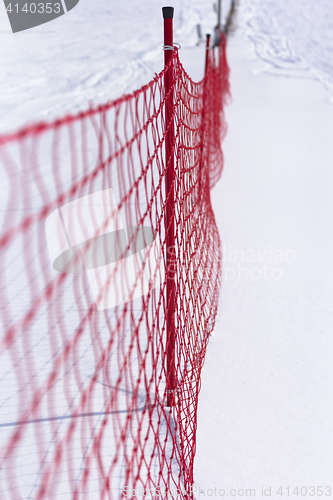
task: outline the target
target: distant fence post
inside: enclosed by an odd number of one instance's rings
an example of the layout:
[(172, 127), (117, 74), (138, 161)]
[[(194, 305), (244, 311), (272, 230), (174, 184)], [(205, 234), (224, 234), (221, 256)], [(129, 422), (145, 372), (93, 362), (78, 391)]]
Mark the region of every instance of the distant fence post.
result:
[(210, 34), (206, 34), (206, 45), (205, 62), (205, 75), (207, 71), (207, 69), (209, 56), (210, 42)]
[[(176, 306), (175, 302), (176, 298), (175, 289), (175, 253), (174, 249), (175, 241), (174, 227), (175, 211), (174, 186), (174, 129), (173, 106), (174, 102), (173, 81), (173, 67), (171, 66), (167, 71), (164, 78), (166, 99), (165, 104), (165, 127), (166, 131), (165, 150), (165, 163), (167, 168), (166, 177), (166, 215), (165, 219), (166, 237), (166, 264), (167, 272), (166, 276), (167, 280), (166, 289), (167, 325), (167, 336), (166, 340), (167, 358), (167, 373), (166, 380), (167, 406), (172, 407), (175, 403), (175, 391), (176, 387), (175, 364), (175, 310)], [(162, 7), (164, 22), (164, 59), (165, 67), (168, 65), (173, 57), (173, 23), (174, 7)]]
[(222, 10), (222, 0), (218, 0), (218, 8), (217, 17), (218, 17), (217, 21), (217, 25), (219, 28), (221, 24)]

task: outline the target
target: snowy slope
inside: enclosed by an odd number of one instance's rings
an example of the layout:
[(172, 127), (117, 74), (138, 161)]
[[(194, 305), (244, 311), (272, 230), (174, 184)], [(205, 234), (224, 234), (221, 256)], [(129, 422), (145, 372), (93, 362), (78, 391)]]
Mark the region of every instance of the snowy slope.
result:
[[(163, 22), (161, 9), (167, 2), (160, 0), (145, 0), (141, 2), (125, 2), (121, 0), (82, 0), (72, 11), (49, 23), (20, 33), (12, 34), (5, 9), (0, 5), (0, 62), (1, 66), (0, 83), (0, 130), (7, 130), (37, 119), (61, 115), (66, 111), (75, 111), (87, 107), (90, 99), (95, 103), (109, 100), (136, 89), (145, 84), (163, 67)], [(174, 21), (175, 31), (174, 39), (183, 46), (194, 46), (197, 40), (196, 25), (201, 22), (204, 32), (211, 31), (216, 19), (211, 3), (203, 0), (176, 0), (171, 3), (176, 8)]]
[[(219, 320), (208, 349), (199, 400), (197, 453), (195, 468), (195, 499), (209, 496), (242, 498), (246, 497), (295, 498), (318, 498), (332, 495), (333, 434), (332, 429), (333, 288), (332, 283), (333, 221), (333, 107), (329, 101), (330, 93), (317, 79), (311, 64), (312, 53), (302, 43), (306, 37), (299, 27), (292, 44), (283, 30), (295, 20), (295, 2), (282, 13), (281, 2), (260, 2), (249, 0), (242, 3), (238, 12), (236, 34), (229, 39), (228, 55), (231, 72), (232, 104), (225, 109), (229, 129), (224, 143), (225, 165), (222, 179), (212, 192), (213, 205), (224, 247), (223, 276)], [(330, 15), (321, 1), (322, 15), (311, 18), (314, 26)], [(278, 11), (283, 20), (278, 23), (274, 13)], [(324, 32), (322, 43), (329, 37), (329, 32)], [(327, 77), (330, 73), (330, 64), (327, 60)], [(314, 49), (316, 44), (306, 41)]]
[(276, 69), (287, 72), (288, 64), (291, 71), (290, 77), (297, 67), (302, 68), (307, 68), (311, 74), (322, 81), (333, 94), (333, 3), (329, 0), (322, 0), (315, 2), (307, 0), (296, 0), (292, 2), (277, 2), (273, 0), (244, 0), (242, 3), (241, 24), (244, 30), (254, 43), (259, 57)]
[[(212, 194), (225, 250), (224, 283), (221, 299), (220, 323), (211, 341), (204, 373), (199, 412), (196, 482), (204, 488), (254, 488), (261, 497), (261, 486), (331, 485), (332, 456), (331, 365), (332, 286), (327, 277), (332, 274), (331, 258), (333, 247), (330, 230), (333, 213), (330, 199), (332, 188), (332, 109), (327, 102), (329, 96), (315, 78), (330, 84), (332, 76), (331, 5), (330, 0), (284, 2), (244, 0), (238, 18), (240, 37), (229, 41), (233, 103), (227, 110), (229, 130), (225, 145), (226, 164), (223, 178)], [(82, 0), (72, 12), (47, 25), (13, 35), (4, 9), (0, 9), (0, 98), (1, 130), (7, 130), (41, 118), (48, 118), (87, 107), (88, 101), (101, 102), (132, 90), (147, 82), (163, 66), (161, 1), (146, 0), (143, 4), (102, 0), (91, 2)], [(195, 50), (197, 22), (203, 23), (203, 32), (210, 31), (215, 19), (210, 2), (178, 0), (171, 3), (175, 6), (175, 40), (183, 45), (182, 60), (196, 80), (202, 76), (202, 48)], [(248, 269), (271, 266), (270, 251), (282, 251), (285, 260), (287, 250), (294, 252), (295, 260), (278, 264), (283, 274), (281, 280), (226, 279), (227, 267), (238, 271), (238, 264)], [(240, 257), (248, 251), (254, 252), (256, 261), (243, 264)], [(241, 250), (236, 258), (233, 253), (227, 262), (229, 250)], [(290, 77), (277, 79), (274, 75)]]
[[(13, 35), (4, 7), (0, 7), (0, 132), (38, 119), (61, 115), (66, 111), (73, 111), (87, 107), (89, 101), (100, 102), (120, 96), (143, 85), (162, 69), (163, 57), (161, 52), (162, 38), (162, 23), (161, 8), (166, 2), (162, 0), (146, 0), (142, 2), (129, 2), (101, 0), (80, 0), (79, 4), (67, 14), (47, 24)], [(332, 85), (333, 79), (332, 55), (333, 51), (333, 40), (331, 34), (333, 22), (333, 6), (330, 0), (315, 2), (300, 0), (290, 3), (267, 0), (242, 0), (241, 28), (255, 44), (257, 53), (265, 63), (265, 69), (273, 72), (297, 74), (306, 77), (318, 77), (328, 85)], [(216, 21), (211, 2), (200, 0), (176, 0), (171, 2), (175, 9), (175, 39), (185, 47), (193, 47), (197, 39), (195, 24), (202, 23), (202, 33), (211, 32)], [(228, 11), (230, 0), (223, 0), (223, 18)]]

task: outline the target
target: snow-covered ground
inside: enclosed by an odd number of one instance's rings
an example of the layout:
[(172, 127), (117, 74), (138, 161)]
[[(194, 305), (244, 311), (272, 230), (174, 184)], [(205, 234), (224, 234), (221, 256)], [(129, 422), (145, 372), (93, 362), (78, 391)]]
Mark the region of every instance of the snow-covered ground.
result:
[[(321, 0), (316, 2), (307, 0), (295, 0), (291, 2), (271, 0), (241, 0), (242, 9), (240, 22), (246, 33), (254, 43), (257, 54), (266, 63), (266, 68), (274, 69), (278, 73), (293, 75), (297, 68), (307, 69), (312, 75), (319, 79), (333, 92), (333, 5), (331, 0)], [(304, 71), (302, 76), (306, 77)]]
[[(257, 498), (271, 489), (271, 498), (282, 498), (277, 492), (282, 485), (284, 496), (297, 497), (295, 488), (307, 487), (307, 496), (319, 499), (321, 486), (325, 497), (330, 495), (326, 486), (332, 485), (333, 446), (332, 419), (332, 295), (333, 209), (331, 199), (333, 176), (333, 107), (330, 103), (333, 75), (332, 0), (311, 1), (240, 0), (237, 19), (238, 29), (230, 39), (228, 47), (233, 102), (227, 109), (228, 133), (225, 143), (225, 169), (222, 179), (211, 194), (224, 246), (224, 270), (219, 321), (209, 346), (199, 402), (198, 435), (195, 475), (198, 499), (225, 490), (225, 496), (244, 497), (246, 489), (255, 488)], [(12, 35), (4, 7), (0, 9), (0, 131), (6, 131), (40, 119), (47, 119), (88, 107), (88, 101), (105, 102), (146, 83), (163, 65), (161, 0), (146, 0), (140, 3), (103, 0), (81, 0), (75, 9), (49, 24)], [(211, 31), (216, 19), (211, 3), (204, 0), (175, 0), (175, 40), (182, 45), (181, 58), (193, 79), (201, 79), (203, 71), (203, 47), (196, 47), (196, 24), (201, 23), (203, 33)]]
[[(74, 112), (88, 107), (89, 101), (97, 103), (116, 98), (125, 93), (135, 90), (151, 80), (156, 72), (160, 72), (163, 66), (163, 23), (161, 7), (168, 3), (162, 0), (146, 0), (139, 2), (116, 0), (80, 0), (79, 4), (71, 11), (53, 21), (29, 30), (13, 34), (4, 7), (0, 6), (0, 62), (1, 66), (0, 83), (0, 131), (7, 131), (28, 122), (60, 116), (66, 112)], [(193, 47), (197, 41), (196, 25), (200, 23), (204, 34), (212, 31), (216, 18), (211, 3), (203, 0), (176, 0), (171, 3), (175, 8), (174, 26), (175, 30), (174, 39), (184, 47)]]
[[(211, 194), (224, 248), (223, 279), (218, 325), (211, 339), (204, 368), (199, 403), (197, 451), (195, 469), (196, 498), (231, 496), (284, 498), (291, 497), (319, 498), (332, 495), (333, 438), (332, 423), (333, 341), (332, 337), (333, 309), (332, 259), (333, 243), (332, 223), (333, 219), (333, 106), (329, 101), (330, 93), (315, 77), (315, 70), (310, 64), (312, 55), (306, 60), (287, 36), (274, 18), (278, 3), (267, 2), (263, 13), (254, 1), (244, 1), (239, 8), (236, 34), (229, 39), (228, 56), (231, 72), (232, 103), (226, 110), (228, 133), (224, 144), (225, 166), (222, 178)], [(305, 33), (301, 32), (294, 35), (299, 45)], [(286, 11), (285, 17), (287, 28), (291, 22)]]
[[(28, 122), (60, 116), (65, 112), (87, 108), (89, 100), (96, 103), (119, 97), (122, 93), (131, 91), (146, 83), (162, 68), (162, 23), (161, 8), (166, 2), (162, 0), (144, 0), (140, 2), (113, 0), (81, 0), (73, 10), (51, 22), (13, 35), (4, 6), (0, 6), (0, 132), (18, 127)], [(243, 18), (242, 28), (255, 44), (257, 52), (271, 71), (293, 74), (297, 72), (307, 77), (316, 76), (333, 88), (333, 5), (331, 0), (322, 0), (315, 2), (308, 0), (281, 1), (269, 0), (240, 0)], [(175, 8), (175, 39), (185, 48), (193, 47), (197, 41), (196, 24), (201, 23), (203, 33), (210, 32), (217, 19), (212, 7), (213, 1), (197, 0), (173, 0), (172, 4)], [(223, 0), (223, 18), (228, 10), (231, 0)]]

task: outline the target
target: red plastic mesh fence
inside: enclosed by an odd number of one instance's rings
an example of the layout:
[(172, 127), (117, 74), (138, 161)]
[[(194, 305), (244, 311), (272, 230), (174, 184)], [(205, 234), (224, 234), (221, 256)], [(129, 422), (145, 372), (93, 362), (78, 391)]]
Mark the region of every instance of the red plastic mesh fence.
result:
[[(221, 245), (210, 201), (210, 189), (220, 177), (223, 163), (221, 142), (225, 129), (223, 105), (228, 93), (228, 70), (225, 58), (225, 43), (223, 39), (214, 65), (209, 60), (206, 78), (195, 84), (183, 69), (176, 50), (170, 65), (143, 88), (118, 100), (80, 114), (26, 128), (17, 133), (0, 137), (2, 235), (0, 240), (1, 310), (2, 329), (0, 367), (1, 386), (0, 407), (0, 500), (37, 499), (83, 499), (153, 498), (193, 498), (191, 491), (196, 440), (196, 414), (201, 371), (210, 332), (214, 326), (220, 282)], [(174, 200), (165, 186), (169, 160), (165, 162), (165, 106), (171, 100), (174, 129), (173, 155), (175, 167), (172, 184)], [(169, 336), (166, 319), (171, 310), (175, 327), (175, 343), (172, 353), (176, 384), (173, 406), (166, 406), (170, 367), (167, 362)], [(167, 235), (170, 230), (170, 214), (174, 223), (174, 249), (166, 248)], [(175, 286), (174, 297), (167, 296), (166, 291), (172, 267)], [(172, 79), (172, 92), (165, 95), (164, 83), (167, 72)], [(166, 218), (166, 206), (172, 211)]]

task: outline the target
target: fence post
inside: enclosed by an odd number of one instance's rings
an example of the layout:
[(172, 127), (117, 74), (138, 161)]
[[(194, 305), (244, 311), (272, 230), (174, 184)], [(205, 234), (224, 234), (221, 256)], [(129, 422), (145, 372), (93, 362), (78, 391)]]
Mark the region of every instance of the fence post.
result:
[(210, 42), (210, 34), (206, 34), (206, 45), (205, 62), (205, 75), (207, 71), (207, 70), (209, 54)]
[(221, 24), (222, 10), (222, 5), (221, 0), (218, 0), (218, 13), (216, 14), (218, 14), (217, 18), (218, 17), (217, 21), (217, 25), (219, 28)]
[[(167, 406), (172, 407), (175, 403), (175, 391), (176, 387), (175, 364), (175, 310), (176, 306), (175, 301), (175, 253), (174, 249), (175, 241), (174, 228), (175, 210), (174, 187), (174, 134), (173, 103), (174, 99), (173, 82), (173, 66), (171, 65), (165, 74), (164, 80), (166, 101), (165, 102), (165, 127), (166, 131), (165, 144), (166, 186), (166, 215), (165, 219), (166, 237), (166, 266), (167, 270), (166, 279), (167, 335), (166, 341), (167, 357), (167, 371), (166, 382)], [(169, 64), (173, 57), (173, 21), (174, 7), (162, 7), (164, 22), (164, 59), (165, 67)]]

